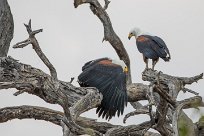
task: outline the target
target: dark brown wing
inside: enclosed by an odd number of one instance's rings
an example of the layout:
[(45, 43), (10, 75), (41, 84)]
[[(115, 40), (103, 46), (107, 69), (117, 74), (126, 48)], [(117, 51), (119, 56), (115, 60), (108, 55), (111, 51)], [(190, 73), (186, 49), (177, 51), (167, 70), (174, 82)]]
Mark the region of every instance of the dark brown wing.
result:
[(83, 72), (78, 76), (78, 80), (80, 85), (86, 87), (96, 87), (103, 95), (103, 99), (100, 106), (97, 108), (97, 112), (99, 116), (105, 117), (107, 119), (111, 119), (116, 113), (116, 111), (118, 115), (123, 114), (124, 108), (124, 106), (127, 105), (127, 101), (126, 80), (126, 75), (123, 71), (122, 67), (120, 66), (104, 60), (102, 60), (90, 66), (85, 68)]
[(136, 41), (137, 47), (140, 52), (146, 57), (152, 59), (156, 59), (160, 57), (161, 58), (165, 60), (166, 61), (168, 61), (169, 57), (168, 59), (167, 56), (168, 53), (170, 57), (170, 55), (169, 51), (166, 45), (162, 39), (158, 37), (154, 36), (144, 35), (142, 35), (138, 37)]

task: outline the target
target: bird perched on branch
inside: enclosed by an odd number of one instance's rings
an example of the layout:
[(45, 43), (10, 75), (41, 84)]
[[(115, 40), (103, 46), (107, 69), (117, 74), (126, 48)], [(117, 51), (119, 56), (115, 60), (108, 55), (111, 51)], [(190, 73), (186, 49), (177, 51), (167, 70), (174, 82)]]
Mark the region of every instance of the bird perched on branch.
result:
[(138, 48), (139, 52), (143, 54), (143, 58), (145, 63), (146, 63), (146, 69), (148, 69), (148, 59), (152, 59), (152, 68), (154, 71), (154, 68), (156, 64), (159, 60), (159, 58), (161, 58), (165, 61), (169, 61), (171, 58), (169, 50), (166, 45), (164, 41), (159, 37), (158, 36), (154, 36), (146, 34), (143, 32), (138, 28), (134, 28), (129, 32), (128, 39), (130, 40), (132, 36), (135, 36), (137, 48)]
[(126, 75), (128, 71), (127, 67), (123, 61), (113, 60), (109, 58), (101, 58), (99, 59), (93, 60), (86, 63), (85, 64), (82, 68), (82, 72), (78, 77), (78, 83), (79, 83), (81, 87), (95, 87), (102, 93), (103, 97), (101, 104), (97, 108), (96, 113), (98, 113), (98, 116), (110, 120), (114, 115), (115, 117), (116, 111), (118, 116), (122, 115), (124, 110), (124, 107), (127, 106), (127, 100), (126, 79)]

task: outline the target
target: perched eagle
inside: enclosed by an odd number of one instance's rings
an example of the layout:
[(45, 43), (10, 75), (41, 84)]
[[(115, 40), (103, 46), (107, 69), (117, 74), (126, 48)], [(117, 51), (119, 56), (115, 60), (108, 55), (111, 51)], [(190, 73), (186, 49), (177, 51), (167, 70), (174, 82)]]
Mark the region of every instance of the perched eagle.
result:
[(109, 58), (102, 58), (94, 60), (88, 62), (82, 67), (82, 71), (83, 71), (78, 77), (78, 83), (79, 83), (81, 87), (95, 87), (102, 93), (103, 97), (101, 104), (97, 108), (96, 113), (98, 113), (98, 116), (110, 120), (114, 115), (115, 117), (116, 111), (118, 116), (123, 114), (124, 108), (127, 104), (127, 100), (126, 79), (126, 75), (128, 71), (128, 69), (124, 62), (120, 60), (120, 61), (113, 60)]
[(143, 54), (143, 58), (145, 63), (146, 63), (146, 69), (148, 69), (148, 59), (152, 59), (152, 68), (154, 71), (154, 68), (159, 59), (160, 58), (161, 58), (165, 61), (169, 61), (171, 58), (169, 50), (166, 45), (165, 43), (160, 37), (156, 36), (149, 35), (144, 33), (138, 28), (135, 28), (130, 31), (128, 38), (130, 40), (131, 37), (134, 36), (135, 36), (136, 40), (136, 44), (139, 51), (139, 52)]

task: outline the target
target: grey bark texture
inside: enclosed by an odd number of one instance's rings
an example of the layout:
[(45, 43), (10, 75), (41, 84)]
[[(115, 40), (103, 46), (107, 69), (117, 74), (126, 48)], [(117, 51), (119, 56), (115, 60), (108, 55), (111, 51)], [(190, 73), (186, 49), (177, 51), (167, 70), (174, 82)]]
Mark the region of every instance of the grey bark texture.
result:
[(10, 43), (13, 37), (14, 26), (13, 19), (7, 0), (0, 0), (0, 40), (1, 38), (0, 43), (0, 57), (3, 57), (7, 55), (10, 45)]
[[(196, 92), (185, 87), (186, 84), (191, 84), (203, 78), (203, 74), (191, 77), (181, 77), (168, 75), (158, 71), (154, 71), (150, 69), (143, 71), (142, 75), (142, 79), (149, 82), (148, 85), (140, 83), (132, 83), (130, 70), (129, 72), (127, 84), (128, 96), (128, 101), (136, 110), (126, 115), (124, 119), (124, 123), (131, 116), (135, 116), (141, 114), (146, 114), (150, 116), (150, 120), (139, 124), (125, 126), (119, 125), (114, 125), (104, 122), (98, 122), (93, 119), (82, 117), (80, 115), (85, 112), (100, 105), (101, 101), (103, 97), (96, 88), (88, 87), (89, 88), (75, 87), (69, 82), (60, 81), (57, 77), (57, 72), (51, 63), (41, 49), (35, 36), (37, 34), (43, 29), (33, 30), (32, 31), (31, 20), (25, 26), (29, 35), (27, 39), (14, 45), (13, 48), (23, 48), (31, 44), (34, 50), (50, 71), (50, 75), (45, 73), (41, 70), (26, 64), (21, 63), (11, 57), (7, 57), (7, 55), (11, 40), (13, 36), (13, 21), (9, 6), (6, 0), (0, 0), (0, 21), (7, 20), (7, 24), (3, 23), (0, 24), (0, 49), (0, 90), (14, 88), (18, 91), (13, 95), (17, 96), (23, 93), (27, 93), (38, 96), (46, 102), (52, 104), (58, 104), (63, 108), (63, 112), (56, 111), (45, 107), (41, 107), (25, 105), (20, 106), (6, 107), (0, 109), (0, 123), (3, 123), (13, 119), (35, 119), (47, 121), (54, 124), (62, 127), (63, 136), (73, 136), (85, 134), (93, 136), (97, 135), (116, 136), (176, 136), (180, 135), (191, 136), (201, 136), (203, 133), (204, 127), (203, 119), (194, 124), (190, 118), (181, 110), (183, 109), (203, 107), (204, 105), (202, 98)], [(120, 59), (124, 61), (130, 69), (130, 62), (128, 54), (124, 47), (122, 42), (115, 32), (112, 26), (111, 21), (106, 11), (110, 2), (105, 0), (105, 5), (103, 6), (96, 0), (74, 0), (74, 6), (77, 7), (83, 4), (90, 4), (90, 9), (101, 21), (104, 27), (104, 40), (108, 41), (113, 48), (114, 48)], [(176, 100), (177, 96), (180, 91), (189, 92), (197, 96), (179, 101)], [(138, 102), (141, 100), (149, 100), (149, 105), (143, 105)], [(149, 131), (150, 128), (157, 130), (160, 133), (154, 133)], [(152, 110), (152, 106), (156, 107), (155, 111)]]

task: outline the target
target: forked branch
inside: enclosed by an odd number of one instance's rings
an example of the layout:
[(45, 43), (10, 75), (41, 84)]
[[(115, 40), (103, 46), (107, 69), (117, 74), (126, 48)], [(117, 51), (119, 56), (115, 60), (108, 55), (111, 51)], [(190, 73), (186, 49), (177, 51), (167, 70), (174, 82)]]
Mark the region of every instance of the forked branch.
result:
[(55, 68), (54, 67), (50, 62), (46, 56), (42, 51), (36, 38), (35, 39), (35, 35), (43, 31), (42, 29), (35, 30), (33, 31), (31, 27), (31, 21), (30, 19), (28, 24), (24, 24), (26, 28), (29, 35), (29, 38), (21, 42), (17, 43), (12, 47), (15, 48), (22, 48), (30, 44), (32, 44), (33, 48), (37, 54), (44, 63), (49, 69), (52, 77), (56, 79), (57, 79), (57, 73)]
[(124, 61), (127, 66), (129, 70), (128, 77), (128, 83), (129, 85), (132, 81), (131, 78), (130, 61), (129, 56), (122, 42), (118, 36), (115, 32), (112, 26), (111, 20), (110, 19), (106, 11), (105, 10), (108, 6), (109, 3), (108, 0), (105, 0), (105, 7), (103, 8), (99, 2), (97, 1), (99, 0), (74, 0), (74, 5), (76, 8), (80, 5), (86, 3), (90, 4), (90, 8), (93, 13), (94, 14), (98, 17), (103, 24), (104, 28), (104, 35), (103, 42), (104, 40), (109, 42), (115, 50), (120, 59)]

